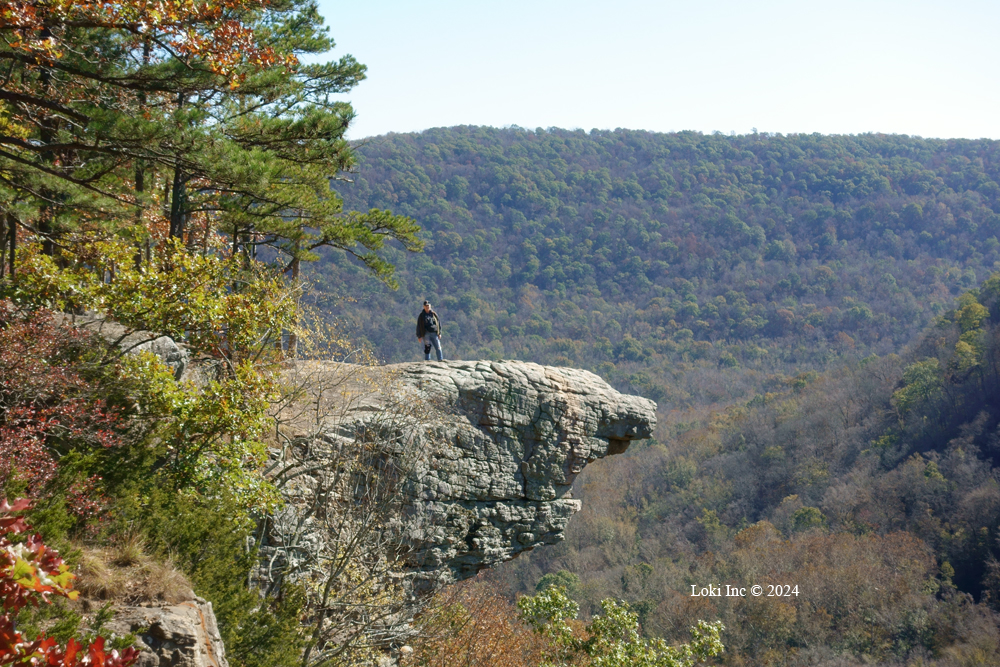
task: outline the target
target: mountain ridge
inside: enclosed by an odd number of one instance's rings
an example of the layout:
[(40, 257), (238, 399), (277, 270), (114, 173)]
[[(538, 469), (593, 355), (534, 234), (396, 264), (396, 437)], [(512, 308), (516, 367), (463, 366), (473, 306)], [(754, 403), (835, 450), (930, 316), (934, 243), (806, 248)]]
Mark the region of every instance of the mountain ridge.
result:
[(337, 186), (349, 208), (387, 208), (414, 217), (424, 228), (425, 254), (411, 255), (389, 248), (385, 253), (396, 265), (401, 290), (389, 293), (335, 253), (307, 270), (322, 305), (330, 294), (357, 294), (358, 302), (333, 306), (346, 327), (369, 341), (387, 362), (415, 358), (407, 332), (423, 298), (430, 299), (445, 321), (446, 354), (467, 358), (510, 358), (583, 367), (603, 375), (618, 388), (682, 409), (755, 397), (805, 372), (822, 370), (838, 359), (892, 352), (909, 342), (963, 290), (976, 285), (1000, 263), (1000, 143), (989, 140), (929, 140), (890, 135), (822, 136), (660, 134), (634, 131), (534, 131), (463, 126), (387, 136), (361, 146), (356, 182)]

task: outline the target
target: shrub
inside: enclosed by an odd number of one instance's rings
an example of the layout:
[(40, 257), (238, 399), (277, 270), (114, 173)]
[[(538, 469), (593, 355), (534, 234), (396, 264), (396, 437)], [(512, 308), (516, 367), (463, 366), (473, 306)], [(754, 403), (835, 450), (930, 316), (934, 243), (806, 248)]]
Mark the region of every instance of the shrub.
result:
[[(67, 667), (85, 667), (96, 665), (107, 667), (128, 667), (136, 662), (138, 655), (136, 649), (129, 647), (120, 652), (116, 649), (106, 652), (104, 637), (97, 636), (85, 645), (71, 637), (64, 648), (54, 637), (43, 634), (31, 640), (15, 629), (15, 614), (26, 606), (51, 602), (50, 597), (54, 595), (73, 599), (78, 595), (72, 588), (73, 575), (55, 550), (46, 546), (38, 534), (29, 534), (30, 528), (16, 513), (28, 508), (29, 502), (23, 499), (9, 505), (5, 500), (0, 503), (0, 601), (6, 613), (0, 615), (0, 665), (46, 664)], [(9, 537), (25, 535), (26, 539), (15, 544)]]
[(554, 648), (549, 656), (552, 665), (576, 662), (586, 656), (595, 667), (688, 667), (721, 653), (724, 649), (719, 637), (723, 627), (721, 622), (709, 623), (699, 621), (697, 627), (691, 628), (692, 642), (671, 648), (663, 639), (644, 639), (640, 637), (638, 616), (626, 603), (608, 599), (602, 601), (603, 616), (595, 616), (586, 629), (584, 638), (574, 631), (573, 625), (579, 610), (577, 603), (570, 599), (563, 588), (553, 585), (534, 596), (523, 596), (517, 601), (522, 617), (533, 630), (547, 638)]

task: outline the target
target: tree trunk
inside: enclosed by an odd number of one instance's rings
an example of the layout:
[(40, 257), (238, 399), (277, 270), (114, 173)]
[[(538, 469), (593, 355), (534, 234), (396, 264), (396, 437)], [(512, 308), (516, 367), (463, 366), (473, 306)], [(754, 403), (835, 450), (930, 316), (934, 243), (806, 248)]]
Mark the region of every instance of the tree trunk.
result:
[(9, 249), (9, 273), (12, 280), (14, 277), (14, 257), (16, 245), (16, 220), (13, 214), (8, 212), (5, 215), (2, 227), (0, 227), (0, 279), (4, 278), (7, 272), (8, 262), (8, 247)]
[[(179, 238), (183, 244), (186, 218), (186, 194), (185, 185), (186, 181), (179, 165), (175, 163), (171, 195), (170, 218), (170, 226), (169, 237), (174, 238)], [(177, 102), (178, 111), (183, 105), (185, 100), (183, 93), (178, 93)], [(179, 161), (179, 155), (174, 158)]]
[[(297, 356), (297, 335), (295, 331), (298, 323), (298, 297), (296, 293), (294, 309), (292, 316), (291, 326), (292, 328), (289, 335), (288, 344), (287, 357), (292, 360), (295, 360)], [(298, 257), (299, 245), (297, 241), (294, 248), (296, 255), (291, 262), (291, 275), (292, 289), (297, 291), (299, 286), (300, 268), (300, 261)]]
[(185, 186), (183, 176), (179, 168), (175, 168), (171, 196), (170, 223), (170, 230), (169, 234), (171, 238), (179, 238), (183, 243), (183, 239), (185, 224)]
[(8, 214), (9, 232), (9, 273), (12, 280), (15, 276), (15, 267), (17, 232), (17, 218), (12, 214)]
[[(39, 210), (39, 219), (37, 227), (42, 239), (42, 253), (48, 256), (54, 256), (55, 246), (53, 239), (54, 231), (53, 223), (55, 212), (51, 203), (44, 203)], [(51, 114), (43, 114), (39, 121), (39, 137), (43, 146), (48, 147), (55, 141), (57, 129), (57, 122)], [(52, 82), (52, 74), (49, 67), (41, 67), (39, 71), (39, 80), (42, 89), (46, 94), (51, 90)], [(40, 156), (42, 161), (51, 168), (55, 163), (55, 153), (51, 150), (44, 150)], [(44, 28), (39, 35), (42, 40), (47, 40), (52, 36), (49, 28)], [(43, 187), (42, 191), (47, 199), (52, 199), (55, 195)]]
[[(135, 166), (135, 191), (137, 195), (135, 224), (138, 229), (142, 224), (142, 216), (143, 208), (139, 199), (144, 191), (145, 179), (145, 165), (142, 159), (137, 159)], [(135, 268), (140, 270), (143, 260), (143, 242), (137, 240), (135, 260)], [(143, 46), (143, 66), (147, 67), (150, 61), (151, 51), (151, 40), (145, 39)], [(145, 91), (139, 91), (140, 110), (143, 114), (146, 110), (147, 100)], [(146, 250), (146, 261), (149, 262), (149, 244), (148, 235), (145, 242)]]
[[(138, 201), (139, 196), (144, 192), (144, 166), (141, 160), (137, 160), (135, 174), (135, 191), (137, 195), (135, 218), (135, 225), (137, 229), (142, 226), (142, 206)], [(137, 240), (134, 261), (135, 267), (137, 270), (141, 268), (143, 260), (143, 242)]]

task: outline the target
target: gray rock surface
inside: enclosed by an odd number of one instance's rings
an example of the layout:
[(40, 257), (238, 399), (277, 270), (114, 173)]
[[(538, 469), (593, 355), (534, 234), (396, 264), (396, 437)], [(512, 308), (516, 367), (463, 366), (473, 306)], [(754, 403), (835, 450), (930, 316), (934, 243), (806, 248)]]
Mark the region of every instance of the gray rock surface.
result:
[(142, 330), (132, 330), (97, 313), (89, 312), (83, 315), (56, 314), (56, 320), (82, 328), (89, 329), (98, 333), (106, 340), (127, 354), (134, 354), (144, 351), (150, 352), (161, 359), (173, 372), (175, 379), (179, 381), (189, 367), (190, 355), (187, 349), (168, 336)]
[(649, 438), (655, 423), (655, 405), (651, 400), (620, 394), (595, 374), (576, 369), (548, 367), (526, 362), (483, 362), (409, 363), (398, 367), (399, 383), (416, 391), (451, 418), (441, 424), (427, 423), (424, 440), (433, 449), (413, 474), (410, 490), (415, 511), (423, 515), (425, 527), (413, 536), (420, 545), (411, 566), (429, 571), (447, 567), (458, 580), (541, 545), (561, 541), (569, 518), (580, 509), (580, 502), (571, 498), (571, 483), (587, 464), (605, 456), (625, 451), (631, 440)]
[(223, 644), (210, 603), (200, 598), (167, 606), (133, 607), (117, 608), (115, 618), (104, 626), (109, 631), (123, 636), (133, 632), (139, 639), (137, 646), (141, 652), (136, 667), (228, 667)]
[(180, 346), (171, 338), (167, 336), (159, 336), (154, 338), (155, 334), (143, 331), (133, 333), (120, 343), (121, 347), (131, 354), (146, 351), (150, 352), (161, 359), (172, 370), (176, 380), (180, 380), (184, 374), (189, 362), (189, 352)]
[(322, 436), (328, 441), (350, 437), (375, 418), (384, 405), (408, 406), (405, 429), (420, 454), (406, 476), (407, 513), (405, 540), (410, 547), (406, 557), (408, 570), (440, 584), (466, 578), (541, 545), (561, 542), (569, 518), (580, 509), (580, 502), (571, 498), (572, 481), (591, 461), (625, 451), (632, 440), (649, 438), (655, 425), (655, 403), (645, 398), (620, 394), (592, 372), (516, 361), (449, 361), (400, 364), (379, 369), (390, 389), (354, 398)]

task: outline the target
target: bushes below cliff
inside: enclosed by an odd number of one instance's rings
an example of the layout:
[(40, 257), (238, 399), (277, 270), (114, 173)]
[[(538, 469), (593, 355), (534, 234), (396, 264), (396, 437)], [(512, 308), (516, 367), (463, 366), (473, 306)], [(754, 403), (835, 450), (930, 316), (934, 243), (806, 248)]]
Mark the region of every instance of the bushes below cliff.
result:
[[(270, 425), (267, 409), (277, 390), (277, 370), (283, 354), (273, 344), (291, 313), (281, 277), (217, 257), (205, 257), (171, 245), (142, 267), (132, 266), (129, 246), (84, 243), (54, 261), (23, 245), (19, 273), (0, 282), (0, 338), (0, 498), (25, 495), (36, 502), (30, 518), (46, 537), (65, 549), (73, 562), (73, 545), (87, 546), (91, 573), (99, 579), (100, 553), (111, 553), (122, 540), (135, 542), (145, 562), (175, 563), (190, 579), (196, 592), (214, 602), (234, 666), (293, 664), (299, 655), (301, 592), (290, 587), (278, 599), (264, 599), (248, 582), (257, 557), (249, 538), (257, 520), (278, 498), (261, 473)], [(210, 372), (198, 382), (180, 381), (162, 359), (136, 345), (159, 335), (148, 333), (155, 326), (185, 337), (190, 352), (218, 374)], [(128, 259), (109, 283), (102, 275), (102, 262), (113, 264), (123, 246)], [(42, 304), (63, 305), (78, 316), (51, 311)]]

